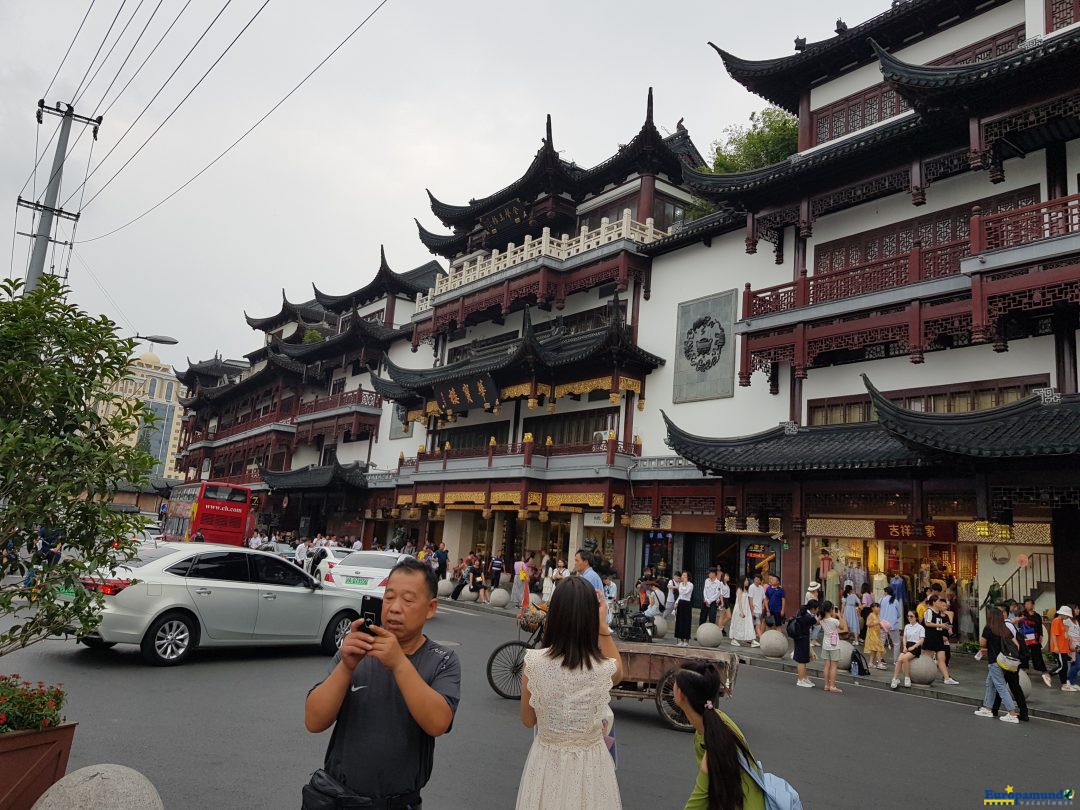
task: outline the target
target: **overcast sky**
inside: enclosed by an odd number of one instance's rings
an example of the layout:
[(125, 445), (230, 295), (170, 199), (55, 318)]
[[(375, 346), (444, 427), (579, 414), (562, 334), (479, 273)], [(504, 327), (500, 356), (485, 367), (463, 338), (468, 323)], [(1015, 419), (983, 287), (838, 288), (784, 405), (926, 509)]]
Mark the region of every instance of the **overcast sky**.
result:
[[(242, 313), (265, 316), (279, 310), (282, 287), (293, 302), (310, 299), (312, 281), (329, 293), (344, 293), (365, 284), (377, 268), (379, 243), (385, 243), (390, 267), (403, 272), (432, 258), (416, 238), (413, 216), (432, 230), (443, 230), (428, 208), (424, 187), (451, 204), (486, 195), (518, 178), (539, 146), (546, 112), (553, 115), (555, 144), (564, 157), (587, 167), (607, 158), (639, 129), (644, 116), (647, 87), (654, 87), (657, 126), (671, 132), (681, 116), (703, 153), (728, 124), (742, 123), (765, 103), (729, 79), (708, 40), (750, 59), (791, 54), (794, 36), (829, 37), (839, 16), (852, 25), (887, 8), (887, 0), (807, 0), (642, 2), (638, 0), (550, 0), (541, 4), (491, 0), (391, 1), (309, 82), (233, 152), (166, 205), (116, 235), (76, 247), (70, 279), (76, 301), (92, 313), (106, 312), (126, 329), (174, 335), (181, 344), (157, 349), (164, 361), (179, 365), (220, 352), (235, 358), (259, 345), (261, 335), (247, 328)], [(75, 238), (92, 239), (136, 217), (197, 172), (276, 102), (376, 6), (373, 0), (273, 0), (194, 94), (140, 154), (84, 212)], [(7, 272), (16, 198), (34, 163), (35, 108), (89, 4), (88, 0), (0, 0), (0, 239)], [(91, 167), (109, 151), (226, 1), (192, 0), (170, 34), (105, 118)], [(254, 13), (263, 0), (235, 0), (148, 111), (87, 185), (88, 199), (146, 139)], [(122, 0), (97, 0), (46, 102), (70, 101)], [(76, 109), (90, 116), (159, 0), (143, 0), (134, 20)], [(105, 102), (106, 107), (186, 2), (163, 0), (146, 33)], [(91, 139), (87, 132), (68, 161), (61, 202), (82, 182)], [(103, 56), (140, 1), (126, 0)], [(23, 275), (28, 239), (16, 237), (14, 274)], [(59, 120), (47, 117), (39, 135), (43, 147)], [(39, 192), (48, 175), (49, 153), (39, 169)], [(18, 230), (29, 230), (30, 216), (18, 216)]]

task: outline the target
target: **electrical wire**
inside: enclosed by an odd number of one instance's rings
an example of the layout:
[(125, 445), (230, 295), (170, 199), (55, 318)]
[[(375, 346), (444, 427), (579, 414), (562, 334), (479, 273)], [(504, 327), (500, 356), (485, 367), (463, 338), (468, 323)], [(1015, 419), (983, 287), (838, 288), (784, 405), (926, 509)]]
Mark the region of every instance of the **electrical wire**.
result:
[(240, 31), (174, 108), (127, 160), (120, 167), (86, 202), (84, 208), (90, 206), (94, 201), (142, 151), (162, 128), (170, 121), (175, 114), (192, 95), (265, 9), (272, 0), (265, 0)]
[(95, 284), (106, 298), (112, 305), (118, 314), (127, 324), (134, 334), (138, 334), (138, 331), (130, 319), (101, 282), (96, 274), (80, 253), (76, 252), (72, 246), (72, 254), (87, 272)]
[(98, 47), (92, 60), (75, 90), (72, 94), (73, 99), (79, 93), (91, 70), (96, 62), (97, 58), (105, 44), (123, 9), (126, 4), (127, 0), (122, 0), (120, 5), (101, 42)]
[(65, 63), (67, 58), (71, 51), (74, 44), (82, 30), (85, 23), (89, 15), (95, 4), (96, 0), (91, 0), (90, 4), (71, 41), (46, 90), (41, 96), (43, 99), (47, 97), (52, 88), (54, 83)]
[(90, 79), (82, 89), (72, 100), (72, 105), (75, 106), (88, 91), (107, 62), (140, 10), (146, 0), (139, 0), (134, 10), (110, 47), (105, 56), (98, 65)]
[[(157, 49), (190, 4), (192, 0), (187, 0), (177, 15), (132, 75), (102, 113), (103, 117), (107, 113), (128, 88), (133, 80), (137, 77), (147, 62)], [(159, 0), (158, 4), (152, 12), (146, 23), (117, 73), (117, 79), (123, 69), (164, 1)], [(113, 84), (111, 83), (97, 106), (100, 108)]]
[(134, 224), (166, 203), (186, 188), (228, 154), (290, 98), (294, 94), (357, 33), (363, 28), (366, 24), (389, 0), (382, 1), (325, 57), (296, 85), (241, 135), (198, 172), (157, 203), (133, 219), (118, 227), (100, 235), (79, 241), (78, 245), (100, 240), (112, 235)]
[[(190, 57), (194, 51), (220, 18), (233, 0), (225, 0), (224, 4), (188, 51), (148, 102), (102, 159), (89, 174), (87, 179), (95, 174), (101, 165), (105, 163), (142, 117)], [(71, 199), (64, 201), (64, 206)]]

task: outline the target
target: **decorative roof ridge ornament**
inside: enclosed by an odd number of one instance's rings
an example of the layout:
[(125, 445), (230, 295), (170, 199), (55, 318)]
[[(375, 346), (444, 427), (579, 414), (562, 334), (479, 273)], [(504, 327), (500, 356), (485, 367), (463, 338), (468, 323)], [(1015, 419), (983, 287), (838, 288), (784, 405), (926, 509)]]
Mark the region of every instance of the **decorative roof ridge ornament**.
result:
[(1062, 394), (1053, 386), (1033, 389), (1032, 393), (1039, 397), (1042, 405), (1057, 405), (1061, 403), (1062, 399)]
[(784, 435), (789, 436), (793, 436), (799, 434), (799, 427), (798, 423), (792, 420), (788, 420), (780, 423), (780, 425), (783, 430)]

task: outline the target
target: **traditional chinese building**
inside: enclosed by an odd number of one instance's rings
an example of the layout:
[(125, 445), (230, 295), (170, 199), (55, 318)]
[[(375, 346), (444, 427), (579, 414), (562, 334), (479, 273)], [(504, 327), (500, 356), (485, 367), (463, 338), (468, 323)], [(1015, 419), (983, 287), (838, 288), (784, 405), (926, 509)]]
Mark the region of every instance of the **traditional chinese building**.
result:
[[(451, 554), (598, 549), (631, 581), (644, 567), (690, 570), (696, 582), (716, 563), (736, 573), (773, 570), (794, 596), (816, 577), (880, 583), (874, 574), (907, 576), (910, 586), (947, 577), (975, 607), (996, 582), (1011, 595), (1051, 597), (1057, 563), (1077, 575), (1080, 483), (1074, 474), (1077, 373), (1075, 338), (1080, 293), (1080, 95), (1080, 19), (1076, 4), (1030, 0), (908, 0), (857, 26), (838, 21), (835, 36), (775, 59), (748, 62), (718, 48), (718, 64), (747, 89), (799, 117), (798, 152), (775, 166), (733, 174), (709, 174), (681, 119), (669, 136), (656, 127), (651, 92), (642, 128), (607, 160), (588, 169), (560, 157), (549, 118), (540, 148), (519, 177), (501, 190), (457, 205), (428, 194), (435, 227), (417, 223), (421, 242), (442, 260), (398, 275), (382, 257), (372, 281), (349, 295), (324, 295), (248, 322), (266, 337), (242, 370), (218, 360), (179, 373), (188, 390), (184, 455), (189, 475), (242, 480), (267, 490), (264, 520), (286, 529), (447, 542)], [(687, 222), (694, 199), (713, 205), (714, 212)]]

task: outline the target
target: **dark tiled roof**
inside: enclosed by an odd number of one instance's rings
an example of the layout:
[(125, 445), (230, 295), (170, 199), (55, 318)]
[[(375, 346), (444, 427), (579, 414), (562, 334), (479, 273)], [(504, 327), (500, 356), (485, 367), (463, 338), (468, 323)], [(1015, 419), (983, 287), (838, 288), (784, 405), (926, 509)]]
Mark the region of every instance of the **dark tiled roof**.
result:
[(996, 459), (1027, 457), (1067, 456), (1080, 454), (1080, 395), (1063, 395), (1056, 404), (1044, 404), (1040, 397), (1031, 397), (1011, 404), (988, 410), (956, 414), (941, 414), (914, 412), (901, 408), (884, 397), (863, 375), (881, 426), (911, 445), (954, 455)]
[(344, 352), (367, 347), (380, 351), (385, 350), (394, 341), (411, 335), (412, 327), (408, 326), (397, 329), (385, 326), (384, 324), (364, 319), (353, 309), (348, 326), (344, 331), (330, 336), (319, 342), (311, 343), (287, 343), (275, 338), (271, 344), (274, 350), (287, 357), (307, 363), (334, 356), (339, 356)]
[(799, 94), (820, 77), (837, 75), (848, 68), (872, 62), (874, 57), (868, 41), (872, 37), (886, 47), (893, 49), (905, 47), (913, 41), (938, 33), (945, 26), (955, 24), (1009, 0), (912, 0), (896, 0), (888, 10), (829, 39), (807, 44), (801, 52), (778, 58), (763, 60), (744, 60), (710, 43), (720, 55), (730, 76), (750, 90), (775, 104), (797, 115)]
[(270, 378), (283, 374), (291, 376), (302, 376), (305, 370), (305, 365), (276, 352), (272, 351), (267, 353), (266, 366), (236, 382), (229, 382), (213, 387), (201, 388), (196, 396), (189, 398), (179, 398), (179, 403), (186, 408), (219, 400), (223, 397), (240, 394), (266, 382)]
[(650, 370), (664, 364), (664, 359), (645, 351), (633, 343), (616, 298), (613, 308), (616, 313), (605, 328), (567, 336), (557, 329), (538, 337), (533, 327), (529, 311), (525, 309), (522, 336), (513, 341), (473, 350), (470, 356), (458, 362), (439, 367), (426, 369), (406, 369), (387, 360), (387, 370), (394, 382), (406, 390), (413, 391), (443, 382), (510, 369), (529, 368), (552, 369), (567, 366), (602, 355), (618, 358), (621, 368), (638, 367)]
[(710, 438), (693, 435), (677, 427), (666, 414), (662, 414), (668, 429), (667, 444), (678, 454), (705, 471), (718, 473), (739, 472), (844, 470), (917, 467), (927, 465), (929, 461), (877, 424), (873, 423), (850, 425), (799, 427), (789, 434), (782, 425), (761, 433), (735, 438)]
[(646, 255), (655, 256), (676, 250), (680, 248), (745, 226), (746, 213), (728, 208), (724, 208), (693, 220), (672, 227), (670, 235), (646, 245), (639, 246), (638, 251)]
[(262, 318), (249, 316), (245, 311), (244, 315), (248, 325), (255, 329), (263, 331), (270, 331), (295, 320), (303, 320), (311, 322), (320, 322), (326, 317), (326, 311), (318, 301), (314, 300), (298, 304), (288, 301), (283, 288), (281, 309), (276, 314)]
[(173, 369), (176, 378), (182, 383), (189, 386), (194, 386), (196, 382), (202, 385), (207, 385), (216, 382), (226, 375), (236, 375), (242, 373), (248, 366), (241, 361), (226, 360), (216, 355), (212, 359), (192, 363), (188, 357), (188, 368), (184, 370)]
[(367, 465), (359, 462), (343, 465), (336, 463), (325, 466), (310, 465), (297, 470), (285, 471), (272, 471), (260, 465), (262, 479), (271, 490), (291, 491), (328, 489), (336, 487), (349, 488), (365, 488)]
[(332, 312), (341, 313), (353, 308), (363, 306), (388, 295), (402, 294), (414, 299), (417, 293), (426, 292), (426, 287), (403, 274), (395, 273), (388, 267), (384, 247), (380, 246), (380, 264), (375, 276), (371, 281), (359, 289), (345, 295), (332, 295), (322, 292), (313, 285), (315, 300), (322, 307)]
[(918, 110), (941, 109), (961, 111), (987, 99), (999, 104), (1003, 97), (1010, 96), (1018, 84), (1029, 81), (1038, 74), (1042, 88), (1045, 78), (1058, 76), (1075, 86), (1076, 76), (1080, 74), (1080, 29), (1063, 34), (1048, 37), (1027, 47), (1022, 47), (990, 60), (961, 65), (936, 66), (911, 64), (901, 61), (871, 39), (871, 44), (878, 59), (884, 79), (893, 86)]

